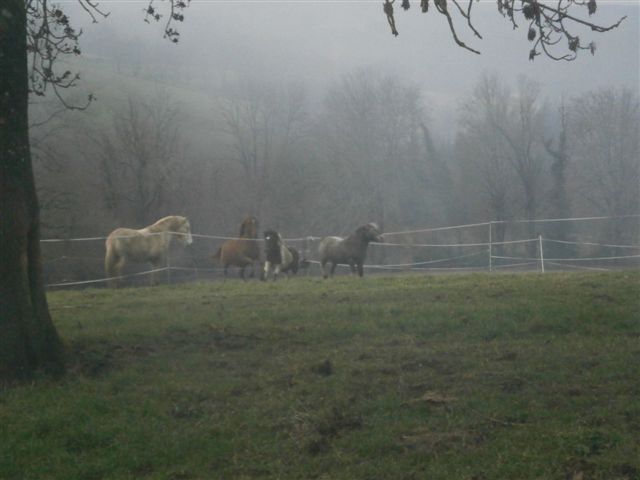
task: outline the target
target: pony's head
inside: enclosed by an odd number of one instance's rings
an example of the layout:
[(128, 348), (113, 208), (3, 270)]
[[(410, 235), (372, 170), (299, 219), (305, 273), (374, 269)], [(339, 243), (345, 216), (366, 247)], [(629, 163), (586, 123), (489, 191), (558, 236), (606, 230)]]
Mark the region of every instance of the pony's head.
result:
[(268, 230), (264, 232), (265, 246), (267, 250), (271, 249), (275, 249), (280, 247), (282, 241), (281, 237), (279, 233), (273, 230)]
[(176, 223), (173, 231), (181, 235), (177, 235), (177, 241), (185, 245), (190, 245), (193, 241), (190, 227), (190, 223), (187, 217), (177, 216), (176, 219)]
[(363, 241), (368, 242), (375, 242), (380, 243), (384, 241), (380, 229), (376, 223), (370, 223), (357, 228), (356, 233)]
[(167, 232), (171, 232), (178, 235), (173, 235), (177, 241), (183, 245), (189, 245), (193, 241), (189, 222), (188, 218), (183, 216), (172, 215), (163, 218), (159, 220), (152, 225), (146, 228), (147, 231), (154, 233)]
[(253, 216), (247, 216), (241, 224), (239, 236), (243, 238), (257, 238), (258, 230), (258, 220)]

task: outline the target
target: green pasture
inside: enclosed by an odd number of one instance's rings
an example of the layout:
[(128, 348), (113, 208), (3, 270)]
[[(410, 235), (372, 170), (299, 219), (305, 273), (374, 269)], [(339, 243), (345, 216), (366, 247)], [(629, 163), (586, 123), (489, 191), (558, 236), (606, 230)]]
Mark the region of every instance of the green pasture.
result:
[(117, 290), (95, 289), (49, 293), (50, 308), (55, 322), (68, 347), (68, 375), (62, 380), (44, 379), (0, 391), (0, 479), (477, 479), (640, 479), (640, 272), (611, 273), (533, 274), (413, 275), (293, 279), (267, 283), (232, 281)]

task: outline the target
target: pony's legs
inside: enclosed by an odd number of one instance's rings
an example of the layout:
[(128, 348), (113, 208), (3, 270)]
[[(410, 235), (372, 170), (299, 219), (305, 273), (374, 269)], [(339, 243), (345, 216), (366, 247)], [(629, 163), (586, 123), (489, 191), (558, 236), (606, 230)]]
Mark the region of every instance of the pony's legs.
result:
[(357, 267), (359, 277), (363, 277), (363, 264), (358, 262)]
[(279, 275), (281, 270), (281, 266), (279, 263), (275, 268), (273, 280), (275, 281)]
[(337, 263), (333, 262), (332, 263), (330, 271), (331, 276), (333, 276), (337, 265)]
[(121, 274), (122, 268), (124, 264), (124, 258), (120, 257), (112, 251), (108, 249), (105, 259), (105, 272), (107, 277), (113, 279), (108, 281), (108, 286), (111, 288), (116, 288), (120, 285), (118, 279), (113, 277), (119, 277)]
[(328, 278), (328, 275), (326, 271), (326, 265), (327, 261), (326, 260), (322, 260), (321, 262), (321, 266), (322, 274), (324, 279)]
[(255, 263), (253, 259), (249, 257), (245, 256), (242, 256), (239, 263), (243, 263), (243, 264), (240, 268), (240, 275), (243, 280), (245, 280), (244, 272), (245, 272), (246, 267), (250, 265), (251, 267), (251, 271), (250, 278), (253, 278), (255, 275)]
[(261, 280), (267, 280), (271, 269), (271, 263), (268, 261), (266, 261), (264, 265), (264, 268), (261, 276)]
[[(155, 259), (150, 262), (154, 270), (161, 268), (165, 263), (164, 258), (158, 258), (156, 259)], [(159, 279), (160, 277), (160, 273), (162, 272), (153, 272), (151, 275), (151, 285), (154, 286), (159, 285), (160, 281)]]
[(123, 281), (119, 278), (122, 274), (122, 270), (124, 266), (124, 258), (119, 257), (116, 261), (112, 266), (111, 273), (110, 277), (117, 277), (113, 280), (111, 280), (111, 283), (114, 288), (120, 287)]

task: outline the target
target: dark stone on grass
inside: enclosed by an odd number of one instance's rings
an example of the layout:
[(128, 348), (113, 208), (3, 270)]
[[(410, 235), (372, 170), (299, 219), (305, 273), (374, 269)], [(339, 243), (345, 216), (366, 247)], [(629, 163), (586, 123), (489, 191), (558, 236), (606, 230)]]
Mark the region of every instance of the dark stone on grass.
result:
[(312, 371), (320, 375), (325, 376), (329, 376), (333, 374), (334, 372), (333, 366), (330, 360), (326, 360), (320, 364), (313, 367), (312, 366)]

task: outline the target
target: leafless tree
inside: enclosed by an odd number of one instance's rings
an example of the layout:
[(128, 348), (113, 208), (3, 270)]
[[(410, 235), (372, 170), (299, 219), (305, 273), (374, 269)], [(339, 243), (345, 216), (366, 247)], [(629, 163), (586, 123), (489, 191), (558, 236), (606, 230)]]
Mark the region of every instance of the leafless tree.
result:
[[(640, 107), (638, 95), (629, 89), (614, 89), (610, 88), (586, 93), (573, 99), (569, 107), (569, 126), (571, 149), (575, 153), (572, 168), (580, 197), (605, 215), (618, 216), (637, 213), (640, 201)], [(637, 222), (632, 222), (633, 228), (624, 229), (622, 221), (616, 220), (611, 227), (614, 240), (637, 240), (638, 231)]]
[[(569, 218), (571, 215), (571, 201), (568, 184), (569, 180), (570, 155), (568, 139), (568, 114), (564, 96), (558, 109), (559, 124), (557, 138), (551, 138), (544, 141), (545, 150), (551, 159), (550, 171), (551, 177), (551, 188), (549, 196), (550, 210), (552, 216), (558, 218)], [(567, 222), (558, 222), (550, 226), (554, 236), (560, 240), (567, 240), (570, 233), (571, 224)]]
[(165, 94), (159, 91), (150, 102), (139, 100), (129, 97), (125, 106), (114, 114), (112, 131), (108, 132), (101, 131), (97, 133), (99, 182), (107, 208), (117, 220), (144, 226), (163, 214), (162, 208), (166, 203), (169, 190), (178, 183), (180, 154), (184, 153), (180, 138), (180, 114), (178, 106)]
[[(510, 159), (511, 152), (509, 144), (500, 129), (509, 124), (510, 102), (510, 89), (495, 76), (485, 75), (481, 76), (472, 93), (461, 105), (459, 113), (460, 128), (457, 141), (463, 167), (469, 170), (467, 178), (476, 180), (467, 183), (480, 188), (480, 193), (485, 199), (490, 220), (502, 222), (508, 220), (513, 215), (514, 187), (514, 175)], [(495, 241), (504, 241), (506, 230), (504, 223), (498, 223), (495, 232)], [(478, 203), (475, 198), (471, 203)]]
[[(320, 122), (319, 138), (324, 150), (322, 162), (332, 174), (326, 177), (324, 199), (328, 209), (335, 212), (339, 223), (336, 227), (347, 230), (354, 222), (376, 221), (384, 230), (389, 222), (401, 222), (406, 219), (406, 198), (416, 193), (419, 181), (424, 180), (426, 165), (424, 140), (422, 128), (426, 123), (426, 116), (419, 89), (415, 86), (405, 84), (393, 76), (386, 76), (365, 68), (346, 76), (329, 90), (325, 102), (325, 110)], [(414, 203), (413, 209), (420, 209), (420, 203)]]
[(299, 85), (290, 85), (284, 89), (262, 82), (241, 81), (229, 89), (228, 95), (220, 109), (222, 120), (221, 130), (227, 136), (228, 146), (227, 160), (241, 168), (242, 188), (238, 193), (237, 200), (245, 204), (245, 208), (259, 217), (269, 202), (273, 201), (276, 190), (289, 188), (283, 170), (295, 162), (296, 148), (305, 137), (307, 125), (306, 96), (304, 88)]

